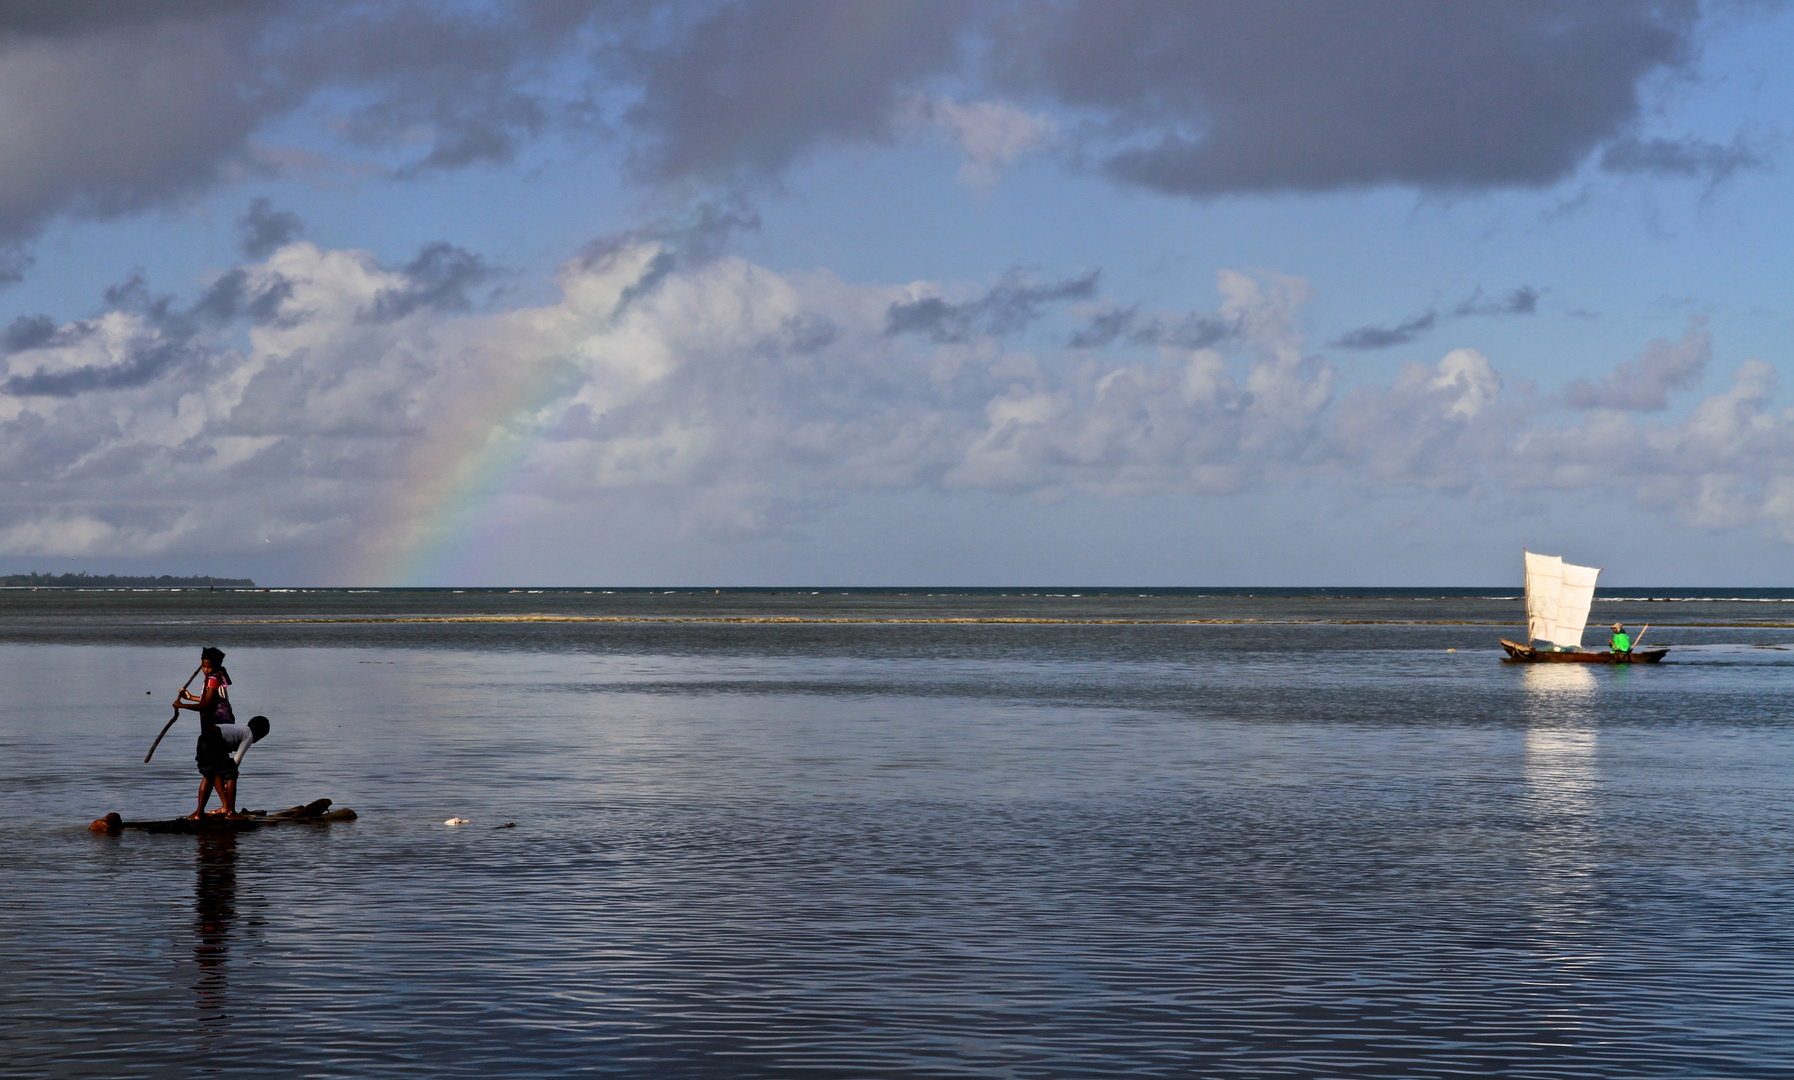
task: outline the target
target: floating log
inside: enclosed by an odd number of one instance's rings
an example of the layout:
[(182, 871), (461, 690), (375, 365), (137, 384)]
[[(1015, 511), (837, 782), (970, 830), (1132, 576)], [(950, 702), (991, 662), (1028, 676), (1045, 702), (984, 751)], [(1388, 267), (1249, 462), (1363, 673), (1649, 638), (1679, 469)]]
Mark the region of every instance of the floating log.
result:
[(125, 830), (138, 830), (154, 833), (200, 834), (238, 832), (284, 824), (321, 824), (355, 820), (358, 815), (351, 809), (330, 810), (332, 799), (321, 799), (310, 803), (271, 813), (264, 811), (251, 811), (243, 818), (227, 818), (221, 814), (209, 814), (197, 819), (187, 818), (147, 821), (125, 821), (118, 813), (111, 813), (89, 824), (90, 831), (115, 835)]

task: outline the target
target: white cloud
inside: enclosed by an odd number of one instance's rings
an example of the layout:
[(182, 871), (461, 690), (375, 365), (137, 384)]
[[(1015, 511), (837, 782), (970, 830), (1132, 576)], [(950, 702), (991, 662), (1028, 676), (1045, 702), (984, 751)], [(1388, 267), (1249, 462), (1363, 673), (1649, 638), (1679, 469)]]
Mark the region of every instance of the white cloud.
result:
[[(275, 536), (289, 550), (361, 554), (369, 566), (442, 540), (461, 512), (503, 492), (540, 504), (574, 508), (621, 491), (656, 493), (693, 534), (727, 538), (780, 533), (853, 492), (875, 489), (973, 490), (1045, 497), (1224, 492), (1319, 477), (1373, 491), (1399, 487), (1433, 491), (1616, 490), (1708, 530), (1763, 524), (1794, 543), (1794, 414), (1770, 407), (1777, 373), (1759, 360), (1741, 365), (1729, 386), (1674, 421), (1640, 422), (1657, 398), (1587, 410), (1565, 426), (1548, 422), (1554, 399), (1509, 395), (1493, 360), (1472, 348), (1452, 350), (1433, 365), (1409, 364), (1390, 384), (1343, 387), (1335, 367), (1307, 351), (1301, 331), (1307, 284), (1270, 273), (1221, 272), (1215, 323), (1230, 328), (1218, 347), (1103, 350), (1031, 347), (990, 330), (943, 343), (890, 328), (889, 311), (922, 295), (955, 295), (947, 284), (853, 285), (825, 273), (780, 273), (731, 256), (686, 265), (668, 242), (644, 239), (566, 265), (557, 303), (476, 315), (428, 306), (384, 318), (380, 298), (410, 287), (407, 276), (362, 253), (292, 243), (242, 271), (250, 293), (279, 299), (253, 326), (191, 335), (186, 347), (202, 355), (141, 381), (95, 381), (78, 393), (0, 398), (0, 554), (256, 553)], [(89, 369), (126, 362), (137, 339), (173, 332), (144, 312), (118, 311), (61, 330), (8, 357), (10, 375)], [(1691, 362), (1653, 365), (1666, 349), (1691, 356), (1708, 348), (1701, 328), (1680, 346), (1650, 345), (1635, 370), (1665, 372), (1668, 387)]]
[(1057, 131), (1057, 125), (1045, 115), (1030, 113), (999, 100), (962, 103), (939, 97), (922, 97), (910, 102), (911, 123), (916, 126), (937, 126), (945, 131), (966, 157), (958, 176), (959, 181), (987, 193), (995, 187), (1008, 167), (1023, 156), (1045, 148)]

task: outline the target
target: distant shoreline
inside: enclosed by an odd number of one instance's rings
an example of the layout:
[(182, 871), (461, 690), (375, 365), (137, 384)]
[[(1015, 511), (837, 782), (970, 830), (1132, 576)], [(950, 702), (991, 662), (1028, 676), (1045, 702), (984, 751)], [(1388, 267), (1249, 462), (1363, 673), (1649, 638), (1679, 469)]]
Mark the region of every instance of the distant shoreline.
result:
[(253, 579), (220, 577), (163, 575), (157, 576), (93, 575), (82, 572), (58, 574), (20, 574), (0, 575), (0, 588), (72, 588), (76, 589), (137, 588), (256, 588)]

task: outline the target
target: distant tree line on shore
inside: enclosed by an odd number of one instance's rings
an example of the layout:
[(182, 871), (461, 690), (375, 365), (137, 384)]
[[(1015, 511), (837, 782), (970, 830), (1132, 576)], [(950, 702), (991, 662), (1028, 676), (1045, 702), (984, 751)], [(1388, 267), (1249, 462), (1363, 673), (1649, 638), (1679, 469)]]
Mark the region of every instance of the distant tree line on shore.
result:
[(95, 575), (79, 573), (46, 574), (37, 573), (0, 575), (0, 587), (103, 588), (188, 588), (213, 586), (231, 588), (253, 588), (255, 584), (252, 579), (199, 576), (147, 576)]

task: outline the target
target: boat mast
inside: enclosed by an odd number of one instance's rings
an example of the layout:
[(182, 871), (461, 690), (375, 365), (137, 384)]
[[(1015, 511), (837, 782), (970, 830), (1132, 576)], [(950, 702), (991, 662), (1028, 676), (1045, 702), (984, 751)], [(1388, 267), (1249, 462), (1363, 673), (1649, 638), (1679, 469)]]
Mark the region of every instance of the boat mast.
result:
[(1527, 571), (1525, 557), (1528, 553), (1527, 549), (1523, 548), (1523, 577), (1524, 581), (1523, 594), (1523, 611), (1525, 615), (1528, 629), (1528, 637), (1527, 641), (1529, 649), (1534, 646), (1534, 640), (1532, 634), (1532, 620), (1530, 616), (1531, 608), (1530, 597), (1532, 582), (1532, 575)]

